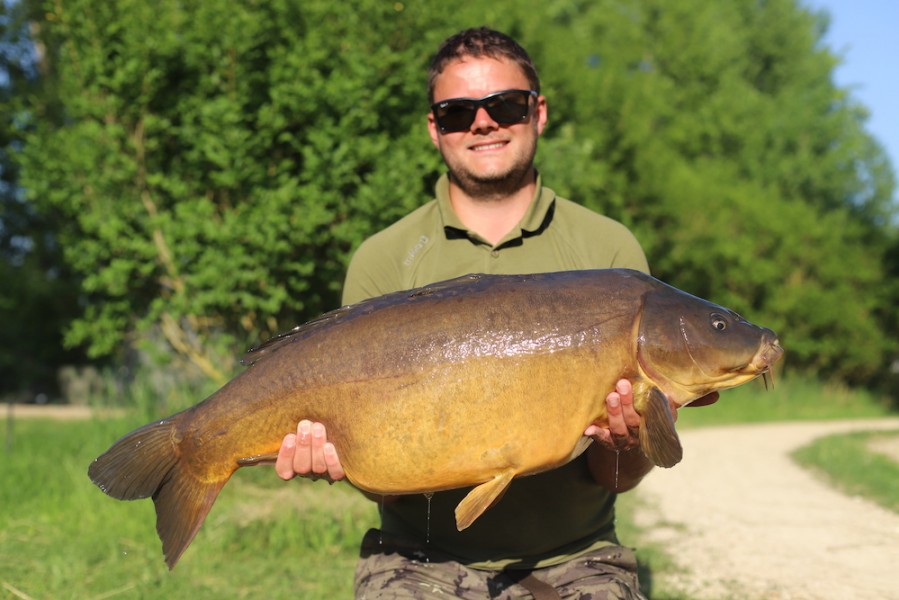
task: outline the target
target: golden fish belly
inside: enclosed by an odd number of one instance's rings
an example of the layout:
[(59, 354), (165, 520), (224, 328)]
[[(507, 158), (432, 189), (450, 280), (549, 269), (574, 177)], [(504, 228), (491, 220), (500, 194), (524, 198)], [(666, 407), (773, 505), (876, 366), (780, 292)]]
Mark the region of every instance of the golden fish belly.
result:
[(448, 489), (482, 482), (509, 468), (519, 475), (550, 469), (571, 459), (571, 450), (590, 422), (604, 414), (605, 390), (615, 383), (619, 368), (606, 373), (595, 370), (595, 361), (588, 356), (559, 353), (513, 361), (487, 357), (400, 377), (335, 386), (321, 393), (330, 398), (322, 405), (341, 406), (338, 397), (355, 399), (353, 410), (317, 414), (332, 435), (348, 477), (356, 486), (376, 493), (397, 494)]

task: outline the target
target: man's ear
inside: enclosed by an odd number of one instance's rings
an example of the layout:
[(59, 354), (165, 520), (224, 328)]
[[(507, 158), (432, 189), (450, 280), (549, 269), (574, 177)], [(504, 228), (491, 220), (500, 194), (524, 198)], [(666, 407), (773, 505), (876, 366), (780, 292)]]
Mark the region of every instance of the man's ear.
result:
[(427, 117), (429, 134), (432, 142), (437, 149), (440, 150), (439, 135), (439, 130), (434, 117), (433, 112), (428, 112)]
[(534, 115), (535, 115), (538, 136), (541, 135), (548, 121), (548, 109), (545, 97), (541, 96), (538, 96), (536, 103)]

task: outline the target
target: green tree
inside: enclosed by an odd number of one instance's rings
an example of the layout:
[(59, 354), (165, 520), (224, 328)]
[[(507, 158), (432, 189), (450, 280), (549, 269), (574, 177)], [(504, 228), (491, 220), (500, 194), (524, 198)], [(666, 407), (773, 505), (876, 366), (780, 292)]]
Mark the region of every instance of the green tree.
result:
[(21, 5), (3, 3), (0, 7), (0, 324), (0, 394), (31, 398), (41, 393), (50, 396), (57, 392), (56, 369), (62, 364), (84, 362), (84, 355), (77, 349), (65, 349), (62, 344), (62, 332), (67, 323), (78, 314), (78, 277), (65, 264), (53, 233), (56, 228), (56, 216), (51, 213), (38, 213), (33, 204), (27, 202), (19, 185), (19, 169), (13, 156), (23, 143), (22, 115), (28, 98), (40, 95), (50, 111), (55, 107), (52, 87), (44, 88), (34, 48), (28, 36), (28, 16)]
[(415, 23), (423, 14), (410, 16), (397, 5), (369, 1), (366, 12), (344, 3), (308, 2), (235, 3), (226, 12), (216, 3), (147, 2), (124, 0), (110, 3), (74, 2), (47, 4), (41, 38), (51, 52), (67, 114), (62, 122), (36, 121), (23, 155), (24, 183), (34, 204), (66, 215), (67, 221), (58, 232), (70, 264), (84, 276), (85, 312), (69, 329), (68, 343), (86, 343), (94, 356), (106, 355), (136, 332), (160, 331), (166, 342), (218, 380), (229, 374), (232, 352), (335, 306), (348, 253), (367, 234), (409, 210), (429, 193), (426, 178), (437, 166), (424, 132), (417, 126), (426, 108), (421, 93), (427, 55), (418, 46)]
[(428, 198), (440, 164), (423, 127), (425, 70), (438, 41), (464, 27), (488, 23), (522, 40), (537, 62), (550, 104), (550, 125), (541, 143), (537, 164), (556, 191), (629, 224), (646, 246), (656, 275), (695, 294), (714, 299), (780, 331), (791, 367), (862, 384), (878, 380), (895, 357), (897, 336), (895, 271), (896, 217), (894, 171), (865, 129), (865, 109), (831, 81), (836, 58), (821, 42), (828, 21), (792, 0), (598, 0), (460, 2), (294, 1), (207, 3), (73, 0), (69, 2), (32, 2), (35, 38), (44, 50), (44, 77), (62, 103), (63, 113), (48, 109), (49, 96), (34, 98), (23, 110), (22, 182), (35, 213), (60, 216), (50, 224), (70, 267), (81, 276), (82, 315), (68, 329), (67, 340), (101, 356), (142, 339), (157, 338), (219, 379), (229, 372), (236, 351), (336, 305), (346, 263), (355, 244)]
[(896, 330), (883, 327), (880, 311), (896, 304), (881, 293), (886, 276), (882, 260), (896, 207), (891, 200), (896, 185), (889, 163), (864, 128), (865, 113), (845, 91), (833, 86), (831, 74), (837, 60), (821, 42), (827, 19), (807, 11), (791, 0), (701, 2), (641, 1), (579, 5), (556, 16), (566, 33), (566, 45), (544, 43), (542, 62), (550, 84), (564, 105), (543, 148), (543, 163), (577, 198), (632, 225), (647, 248), (655, 274), (678, 286), (737, 309), (779, 331), (788, 350), (787, 365), (854, 383), (874, 381), (894, 355)]

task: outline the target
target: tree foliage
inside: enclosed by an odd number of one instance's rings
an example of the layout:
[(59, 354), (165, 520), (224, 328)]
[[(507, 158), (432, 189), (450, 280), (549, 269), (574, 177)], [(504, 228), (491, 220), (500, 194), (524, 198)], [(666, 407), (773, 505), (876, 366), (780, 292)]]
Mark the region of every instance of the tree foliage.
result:
[(3, 3), (0, 7), (0, 324), (0, 393), (31, 399), (40, 394), (49, 397), (56, 393), (56, 370), (59, 365), (82, 361), (84, 357), (79, 348), (65, 348), (62, 343), (62, 330), (78, 313), (76, 302), (79, 278), (62, 260), (61, 251), (53, 233), (59, 225), (54, 214), (38, 211), (36, 206), (28, 201), (18, 184), (20, 170), (14, 156), (22, 147), (24, 133), (17, 118), (32, 96), (42, 93), (47, 110), (54, 110), (57, 104), (51, 101), (52, 88), (40, 81), (25, 14), (10, 10)]
[[(779, 330), (788, 351), (787, 365), (856, 383), (872, 380), (896, 350), (877, 317), (878, 307), (896, 305), (878, 292), (886, 277), (883, 267), (884, 242), (896, 233), (889, 230), (894, 181), (881, 153), (864, 129), (864, 110), (830, 80), (837, 59), (819, 44), (825, 23), (789, 0), (669, 3), (648, 1), (619, 4), (619, 13), (597, 6), (595, 19), (578, 14), (565, 49), (552, 63), (553, 85), (567, 86), (557, 75), (592, 86), (586, 94), (574, 89), (565, 113), (573, 118), (561, 124), (569, 144), (581, 139), (580, 169), (560, 180), (572, 183), (572, 196), (598, 200), (596, 207), (611, 214), (625, 214), (648, 249), (654, 272), (667, 281), (741, 311)], [(563, 71), (572, 49), (583, 58), (575, 73)], [(553, 171), (565, 169), (566, 155)]]
[(460, 28), (485, 23), (520, 38), (538, 64), (550, 108), (550, 125), (542, 140), (537, 164), (555, 190), (630, 225), (644, 244), (656, 275), (697, 295), (716, 300), (780, 331), (791, 367), (855, 383), (870, 383), (885, 374), (897, 351), (895, 175), (884, 154), (865, 129), (865, 109), (831, 81), (837, 58), (820, 42), (828, 21), (791, 0), (681, 0), (560, 0), (538, 4), (500, 0), (489, 3), (287, 1), (218, 3), (72, 0), (68, 2), (22, 2), (32, 13), (34, 38), (43, 50), (44, 81), (56, 94), (32, 97), (17, 113), (25, 146), (17, 154), (28, 201), (39, 213), (58, 216), (52, 232), (65, 252), (65, 264), (82, 276), (80, 317), (66, 330), (69, 344), (85, 344), (99, 357), (154, 334), (216, 378), (225, 375), (237, 350), (335, 306), (347, 259), (358, 242), (427, 199), (441, 165), (424, 129), (426, 67), (438, 42)]
[(427, 190), (424, 177), (436, 167), (436, 159), (426, 151), (424, 133), (414, 126), (423, 112), (418, 79), (427, 58), (412, 49), (396, 30), (395, 10), (389, 7), (368, 16), (327, 3), (237, 3), (224, 12), (217, 3), (144, 2), (54, 3), (47, 5), (42, 33), (67, 111), (64, 122), (35, 121), (23, 156), (24, 184), (34, 202), (66, 216), (67, 222), (58, 233), (69, 263), (84, 275), (85, 312), (68, 330), (69, 343), (87, 343), (96, 356), (111, 352), (133, 333), (158, 328), (170, 346), (219, 379), (226, 372), (209, 349), (214, 341), (227, 352), (280, 331), (335, 305), (348, 253), (374, 225), (382, 225), (409, 211)]

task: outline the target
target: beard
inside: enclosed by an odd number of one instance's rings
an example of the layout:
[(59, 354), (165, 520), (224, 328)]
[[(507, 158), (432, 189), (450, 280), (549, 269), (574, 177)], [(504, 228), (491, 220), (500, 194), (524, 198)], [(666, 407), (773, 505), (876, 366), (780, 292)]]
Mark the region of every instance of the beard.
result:
[(466, 169), (449, 169), (449, 177), (465, 194), (474, 199), (481, 199), (485, 201), (498, 200), (509, 196), (516, 192), (530, 182), (531, 163), (516, 165), (504, 172), (484, 175), (475, 174)]
[(444, 161), (448, 168), (450, 178), (463, 192), (471, 198), (486, 201), (500, 200), (509, 196), (516, 192), (533, 181), (533, 163), (536, 152), (536, 141), (531, 149), (520, 156), (507, 169), (484, 173), (477, 173), (461, 164), (455, 164), (444, 156)]

